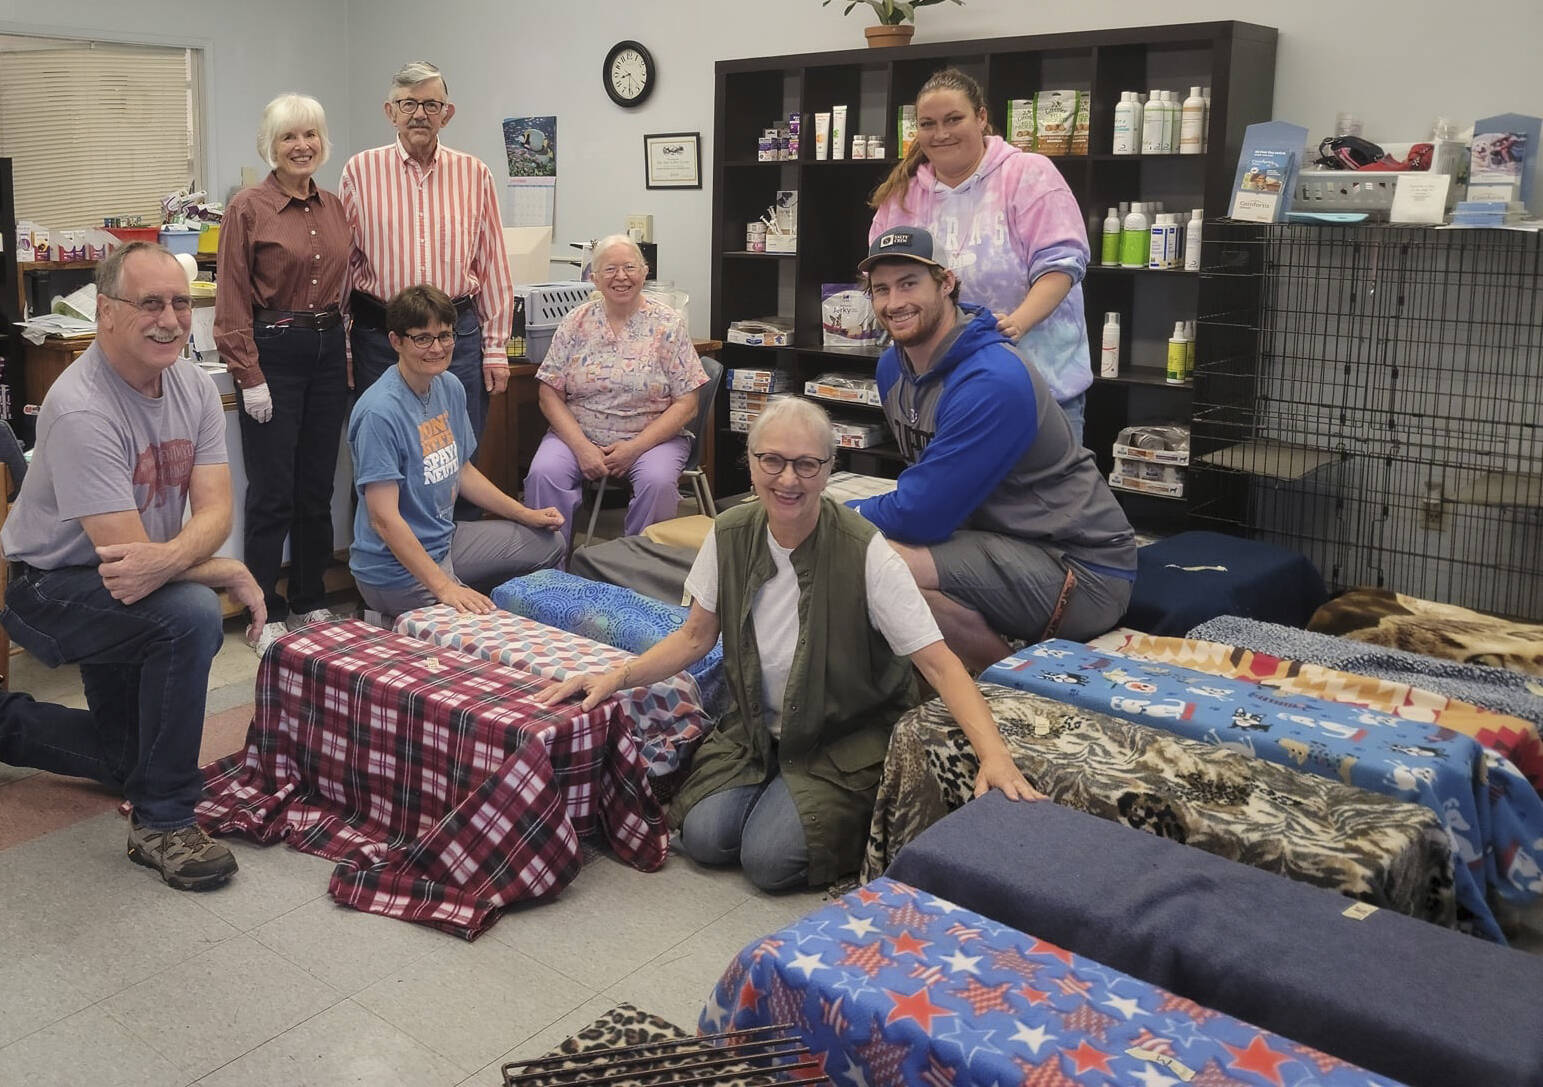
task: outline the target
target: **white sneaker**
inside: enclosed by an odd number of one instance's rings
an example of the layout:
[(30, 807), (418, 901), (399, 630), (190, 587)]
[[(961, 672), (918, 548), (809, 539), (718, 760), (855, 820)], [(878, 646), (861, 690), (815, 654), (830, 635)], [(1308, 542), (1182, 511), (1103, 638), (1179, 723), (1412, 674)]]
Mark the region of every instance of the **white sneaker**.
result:
[(297, 615), (292, 613), (285, 619), (284, 624), (288, 630), (295, 630), (312, 623), (341, 621), (342, 617), (325, 607)]
[(269, 622), (264, 625), (256, 642), (252, 647), (255, 653), (260, 657), (264, 656), (269, 647), (277, 640), (289, 632), (283, 622)]

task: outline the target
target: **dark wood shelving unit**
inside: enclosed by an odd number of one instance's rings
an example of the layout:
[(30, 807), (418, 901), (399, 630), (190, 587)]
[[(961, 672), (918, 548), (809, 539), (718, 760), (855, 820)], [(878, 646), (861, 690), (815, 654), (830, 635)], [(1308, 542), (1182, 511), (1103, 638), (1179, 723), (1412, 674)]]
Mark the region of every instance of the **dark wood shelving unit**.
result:
[[(983, 84), (993, 125), (1004, 131), (1007, 102), (1045, 89), (1076, 88), (1092, 95), (1088, 155), (1052, 157), (1096, 232), (1108, 207), (1131, 200), (1161, 200), (1187, 222), (1191, 208), (1203, 207), (1207, 219), (1224, 213), (1245, 127), (1272, 116), (1277, 31), (1235, 20), (803, 54), (721, 61), (716, 64), (713, 164), (711, 335), (724, 340), (730, 321), (779, 314), (794, 319), (794, 347), (767, 349), (724, 344), (723, 365), (789, 370), (800, 393), (806, 380), (826, 371), (872, 374), (878, 352), (820, 348), (820, 287), (826, 283), (851, 283), (867, 246), (868, 196), (898, 160), (897, 114), (935, 70), (952, 64)], [(1162, 359), (1174, 321), (1196, 319), (1206, 309), (1207, 278), (1192, 272), (1090, 267), (1083, 284), (1092, 363), (1096, 374), (1104, 313), (1120, 311), (1124, 362), (1135, 367), (1117, 379), (1096, 380), (1088, 393), (1086, 440), (1106, 474), (1112, 464), (1109, 449), (1121, 426), (1190, 417), (1191, 388), (1149, 378), (1150, 362)], [(1123, 89), (1186, 88), (1194, 83), (1212, 87), (1212, 107), (1205, 154), (1112, 155), (1113, 110)], [(849, 107), (849, 133), (882, 134), (891, 155), (880, 159), (814, 160), (813, 114), (843, 103)], [(799, 252), (789, 255), (741, 254), (745, 230), (784, 188), (799, 192)], [(720, 397), (716, 485), (725, 495), (748, 489), (743, 437), (727, 430), (728, 397)], [(798, 160), (761, 162), (751, 158), (760, 131), (795, 112), (803, 115), (802, 144)], [(843, 467), (891, 475), (904, 465), (892, 448), (841, 451)], [(1153, 496), (1136, 494), (1126, 508), (1141, 522)], [(1185, 510), (1184, 499), (1160, 501), (1164, 521)], [(834, 404), (836, 413), (871, 418), (870, 412)], [(1096, 235), (1090, 239), (1094, 261), (1099, 253)]]

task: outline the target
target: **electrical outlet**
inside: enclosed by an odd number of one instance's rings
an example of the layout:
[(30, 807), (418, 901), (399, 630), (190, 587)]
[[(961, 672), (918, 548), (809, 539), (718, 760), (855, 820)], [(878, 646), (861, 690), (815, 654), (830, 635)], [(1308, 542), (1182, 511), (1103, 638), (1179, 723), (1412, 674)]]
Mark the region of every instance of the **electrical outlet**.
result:
[(636, 230), (641, 232), (641, 236), (636, 239), (648, 243), (653, 243), (653, 216), (649, 214), (629, 214), (626, 219), (626, 229), (629, 234)]

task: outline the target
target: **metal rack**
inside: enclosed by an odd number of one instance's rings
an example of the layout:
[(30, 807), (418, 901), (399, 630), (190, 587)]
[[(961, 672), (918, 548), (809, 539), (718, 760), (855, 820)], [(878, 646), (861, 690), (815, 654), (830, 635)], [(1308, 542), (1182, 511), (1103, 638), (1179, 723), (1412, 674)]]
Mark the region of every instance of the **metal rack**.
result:
[(1393, 227), (1258, 226), (1219, 222), (1206, 236), (1202, 270), (1217, 306), (1201, 315), (1190, 475), (1195, 526), (1239, 531), (1299, 549), (1311, 557), (1333, 588), (1372, 585), (1499, 614), (1543, 619), (1543, 327), (1543, 245), (1534, 233)]

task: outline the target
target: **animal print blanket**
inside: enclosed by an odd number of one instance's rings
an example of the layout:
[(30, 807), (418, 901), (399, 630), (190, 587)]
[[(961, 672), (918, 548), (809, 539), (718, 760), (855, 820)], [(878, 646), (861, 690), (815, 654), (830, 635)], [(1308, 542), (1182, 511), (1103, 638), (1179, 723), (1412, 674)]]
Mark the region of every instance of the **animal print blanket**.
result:
[[(980, 686), (1017, 765), (1026, 778), (1056, 803), (1194, 846), (1215, 854), (1449, 927), (1457, 925), (1452, 850), (1438, 820), (1424, 808), (1073, 706), (1001, 686)], [(938, 699), (905, 714), (895, 726), (878, 792), (862, 878), (878, 878), (906, 842), (970, 798), (978, 765), (967, 739)]]
[(1362, 588), (1350, 591), (1318, 608), (1307, 625), (1309, 630), (1346, 637), (1361, 642), (1405, 650), (1439, 658), (1508, 669), (1528, 675), (1543, 677), (1543, 625), (1516, 622), (1455, 606), (1420, 599), (1382, 589)]
[(1287, 693), (1300, 694), (1393, 715), (1411, 721), (1433, 724), (1474, 738), (1482, 746), (1506, 758), (1539, 790), (1543, 793), (1543, 738), (1536, 723), (1511, 715), (1496, 712), (1408, 683), (1328, 668), (1300, 660), (1285, 659), (1242, 647), (1190, 638), (1162, 637), (1119, 629), (1088, 642), (1091, 649), (1161, 663), (1166, 663), (1254, 683)]
[[(709, 1084), (713, 1087), (764, 1087), (789, 1081), (784, 1075), (768, 1072), (755, 1072), (748, 1064), (731, 1062), (713, 1070), (709, 1079), (702, 1079), (703, 1072), (678, 1073), (671, 1069), (711, 1045), (681, 1047), (673, 1044), (692, 1037), (685, 1030), (657, 1016), (623, 1002), (570, 1038), (549, 1054), (532, 1061), (506, 1063), (502, 1069), (505, 1087), (554, 1087), (571, 1084), (591, 1084), (603, 1079), (608, 1087), (664, 1087), (675, 1084)], [(631, 1075), (625, 1063), (651, 1059), (644, 1070)], [(597, 1051), (627, 1049), (598, 1058), (605, 1063), (597, 1064)]]

